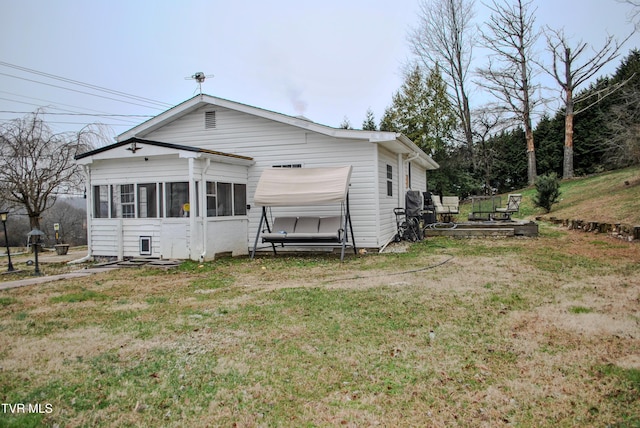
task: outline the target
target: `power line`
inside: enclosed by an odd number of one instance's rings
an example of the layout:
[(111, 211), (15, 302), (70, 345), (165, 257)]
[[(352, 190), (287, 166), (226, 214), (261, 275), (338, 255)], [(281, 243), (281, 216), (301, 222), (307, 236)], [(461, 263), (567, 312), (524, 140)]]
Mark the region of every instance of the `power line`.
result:
[[(31, 97), (10, 92), (0, 90), (0, 93), (2, 93), (22, 98), (48, 103), (47, 108), (51, 108), (57, 110), (76, 113), (78, 112), (77, 110), (94, 112), (104, 114), (108, 114), (108, 112), (103, 111), (89, 108), (72, 105), (35, 97)], [(36, 105), (41, 106), (41, 104), (34, 104), (8, 98), (0, 98), (11, 102), (27, 104), (32, 105)], [(64, 108), (58, 106), (63, 106), (71, 108), (76, 110), (76, 111)]]
[(162, 110), (164, 108), (157, 106), (150, 106), (123, 100), (93, 93), (70, 88), (43, 82), (35, 80), (9, 74), (5, 73), (0, 73), (0, 75), (35, 83), (60, 89), (62, 89), (78, 93), (97, 97), (110, 100), (129, 104), (147, 108), (153, 108), (158, 110)]
[[(59, 113), (42, 111), (40, 114), (54, 115), (75, 116), (84, 116), (107, 117), (133, 117), (150, 118), (155, 116), (149, 115), (125, 114), (107, 114), (97, 113), (93, 114), (89, 113)], [(33, 112), (18, 111), (0, 110), (0, 113), (26, 114), (29, 114)], [(1, 100), (6, 98), (0, 98)]]
[[(47, 103), (52, 103), (43, 108), (49, 109), (49, 108), (63, 112), (80, 114), (88, 114), (64, 108), (58, 107), (60, 105), (83, 111), (89, 111), (99, 113), (95, 116), (102, 115), (108, 115), (109, 113), (103, 111), (71, 105), (62, 103), (58, 103), (53, 101), (21, 95), (5, 91), (0, 91), (0, 93), (3, 93), (27, 99), (46, 102)], [(0, 97), (0, 100), (5, 100), (10, 102), (35, 106), (40, 108), (44, 107), (40, 104), (36, 104), (9, 98)], [(29, 114), (34, 112), (28, 112), (8, 111), (8, 110), (4, 113), (23, 114)], [(115, 119), (128, 124), (135, 124), (135, 122), (115, 117)], [(140, 117), (154, 117), (151, 115), (140, 115)], [(41, 113), (54, 114), (45, 110)], [(64, 114), (66, 113), (59, 113)]]
[(34, 74), (71, 84), (80, 86), (109, 94), (131, 99), (140, 102), (145, 102), (149, 104), (154, 104), (158, 107), (163, 108), (171, 107), (171, 104), (151, 99), (130, 94), (120, 91), (114, 90), (80, 81), (63, 77), (17, 65), (1, 61), (0, 60), (0, 65), (7, 67)]
[[(0, 72), (0, 76), (4, 76), (55, 88), (136, 106), (158, 110), (164, 110), (173, 106), (171, 104), (122, 92), (76, 80), (0, 61), (0, 66), (7, 67), (46, 78), (66, 83), (72, 86), (64, 85), (57, 85), (46, 81), (36, 80), (23, 76)], [(103, 123), (101, 125), (117, 127), (130, 127), (136, 124), (135, 119), (140, 118), (148, 119), (154, 115), (114, 114), (93, 109), (69, 105), (12, 93), (4, 91), (0, 91), (18, 97), (50, 103), (46, 108), (60, 111), (62, 113), (42, 112), (54, 116), (82, 117), (109, 118), (121, 123)], [(51, 124), (68, 125), (87, 125), (87, 122), (57, 121), (47, 121)], [(35, 106), (43, 109), (43, 105), (7, 98), (0, 98), (10, 102)], [(19, 112), (8, 109), (0, 112), (0, 113), (11, 114), (26, 114), (34, 112)], [(74, 88), (73, 86), (90, 89), (93, 93)], [(61, 104), (76, 110), (75, 111), (57, 106)], [(99, 113), (95, 114), (85, 113), (88, 111)], [(95, 92), (101, 92), (108, 95), (103, 95)]]
[[(87, 125), (87, 122), (79, 122), (57, 121), (47, 121), (47, 124), (57, 124), (78, 125)], [(105, 123), (99, 122), (101, 123), (95, 123), (97, 124), (106, 126), (121, 127), (131, 127), (131, 124), (122, 123), (118, 124), (110, 123)]]

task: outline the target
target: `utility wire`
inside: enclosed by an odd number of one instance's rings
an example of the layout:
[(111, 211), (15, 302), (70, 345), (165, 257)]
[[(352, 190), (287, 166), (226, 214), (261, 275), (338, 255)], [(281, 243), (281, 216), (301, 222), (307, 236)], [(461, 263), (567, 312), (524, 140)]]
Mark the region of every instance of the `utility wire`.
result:
[(70, 88), (49, 83), (42, 82), (35, 80), (9, 74), (5, 73), (0, 73), (0, 75), (35, 83), (60, 89), (62, 89), (82, 94), (101, 98), (110, 100), (129, 104), (147, 108), (151, 108), (159, 110), (163, 110), (163, 108), (158, 106), (150, 106), (128, 101), (106, 96)]
[[(56, 124), (77, 125), (88, 125), (88, 123), (86, 122), (78, 122), (58, 121), (47, 121), (47, 124)], [(131, 124), (123, 123), (105, 123), (99, 122), (95, 124), (97, 124), (106, 126), (121, 127), (131, 127)]]
[[(87, 108), (56, 102), (49, 100), (21, 95), (5, 91), (0, 91), (2, 93), (11, 95), (27, 99), (45, 102), (50, 104), (44, 107), (64, 112), (73, 113), (81, 113), (76, 110), (95, 112), (101, 115), (108, 115), (109, 113), (103, 111)], [(9, 98), (0, 97), (0, 100), (4, 100), (15, 103), (37, 106), (42, 108), (42, 104), (36, 104)], [(14, 111), (5, 110), (4, 113), (19, 114), (28, 114), (33, 113), (32, 111), (28, 112)], [(123, 119), (116, 118), (116, 120), (122, 121), (124, 123), (133, 124), (137, 123)], [(154, 117), (151, 115), (138, 115), (141, 117)], [(41, 113), (54, 114), (45, 110)], [(67, 108), (59, 107), (60, 106), (70, 107), (76, 111)], [(121, 115), (125, 117), (135, 115)], [(81, 114), (87, 114), (86, 112)]]
[(130, 94), (120, 91), (114, 90), (107, 88), (55, 75), (9, 63), (0, 61), (0, 65), (3, 66), (34, 74), (71, 84), (80, 86), (102, 92), (141, 102), (145, 102), (149, 104), (155, 104), (159, 108), (163, 109), (172, 106), (171, 104), (151, 99)]
[[(152, 115), (125, 114), (117, 114), (95, 113), (65, 113), (47, 112), (45, 111), (40, 114), (54, 115), (77, 116), (85, 116), (108, 117), (137, 117), (148, 118), (155, 117)], [(17, 111), (0, 110), (0, 113), (26, 114), (29, 114), (33, 112)], [(1, 100), (6, 98), (0, 98)]]

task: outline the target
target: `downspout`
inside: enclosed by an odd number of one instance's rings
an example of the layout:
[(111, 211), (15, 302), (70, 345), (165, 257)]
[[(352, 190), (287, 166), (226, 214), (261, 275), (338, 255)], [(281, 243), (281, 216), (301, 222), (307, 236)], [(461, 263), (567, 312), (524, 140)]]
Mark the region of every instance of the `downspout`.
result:
[(194, 171), (194, 158), (189, 156), (188, 161), (189, 191), (189, 204), (193, 205), (189, 211), (189, 224), (190, 228), (189, 233), (189, 259), (192, 259), (192, 251), (194, 247), (194, 234), (196, 223), (196, 212), (195, 208), (196, 204), (194, 203), (196, 200), (195, 190)]
[(88, 195), (86, 201), (86, 209), (87, 215), (86, 219), (87, 237), (87, 255), (79, 259), (70, 261), (66, 264), (77, 264), (86, 262), (92, 260), (92, 235), (91, 231), (92, 217), (93, 214), (91, 209), (92, 193), (90, 167), (89, 165), (83, 165), (82, 167), (85, 177), (85, 181), (88, 191)]
[(203, 251), (200, 256), (199, 261), (202, 263), (207, 255), (207, 247), (208, 225), (206, 191), (206, 174), (210, 166), (211, 159), (207, 158), (205, 163), (205, 167), (203, 168), (201, 181), (202, 185), (201, 196), (201, 202), (200, 204), (203, 222), (203, 234), (202, 238), (203, 246)]
[(415, 152), (414, 154), (408, 157), (405, 161), (407, 167), (406, 168), (406, 179), (405, 181), (407, 184), (405, 191), (409, 190), (411, 187), (411, 181), (409, 176), (410, 166), (410, 162), (419, 157), (419, 153)]
[(406, 159), (406, 162), (410, 162), (419, 157), (419, 153), (417, 152), (414, 153), (414, 154)]

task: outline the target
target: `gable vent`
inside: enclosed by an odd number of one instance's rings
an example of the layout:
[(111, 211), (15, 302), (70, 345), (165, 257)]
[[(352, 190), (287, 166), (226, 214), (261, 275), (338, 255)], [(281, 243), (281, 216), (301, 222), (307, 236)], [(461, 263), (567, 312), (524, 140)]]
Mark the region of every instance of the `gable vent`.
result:
[(208, 111), (206, 112), (205, 113), (205, 129), (212, 129), (216, 128), (216, 112), (214, 111)]

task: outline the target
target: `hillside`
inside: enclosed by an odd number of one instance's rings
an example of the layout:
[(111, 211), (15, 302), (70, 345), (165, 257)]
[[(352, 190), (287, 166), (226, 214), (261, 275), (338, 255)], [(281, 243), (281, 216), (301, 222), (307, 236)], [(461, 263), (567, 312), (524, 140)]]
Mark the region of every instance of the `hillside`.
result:
[[(640, 225), (640, 167), (636, 166), (582, 178), (578, 178), (561, 182), (561, 201), (554, 205), (551, 212), (547, 215), (542, 209), (533, 207), (533, 198), (535, 194), (535, 188), (531, 187), (522, 190), (523, 200), (520, 213), (513, 218), (525, 218), (542, 215), (555, 217), (563, 219), (580, 219), (588, 221), (634, 225)], [(506, 195), (501, 199), (506, 200)]]

